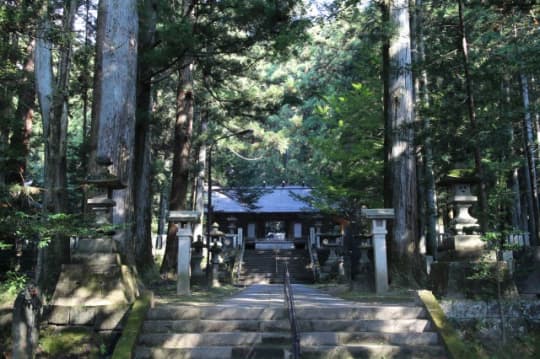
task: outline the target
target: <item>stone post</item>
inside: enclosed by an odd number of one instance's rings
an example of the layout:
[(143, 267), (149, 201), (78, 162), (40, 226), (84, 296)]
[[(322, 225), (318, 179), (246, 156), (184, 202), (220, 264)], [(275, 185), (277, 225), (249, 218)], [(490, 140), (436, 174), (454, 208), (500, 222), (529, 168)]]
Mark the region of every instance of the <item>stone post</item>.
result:
[(244, 247), (243, 246), (243, 230), (240, 226), (237, 231), (237, 246), (240, 248)]
[(171, 211), (169, 214), (169, 221), (177, 224), (178, 228), (177, 232), (178, 240), (178, 252), (177, 256), (178, 261), (177, 268), (177, 295), (190, 295), (190, 270), (191, 248), (191, 242), (193, 237), (192, 224), (196, 222), (199, 218), (199, 213), (192, 211)]
[(190, 295), (190, 273), (191, 251), (192, 230), (190, 222), (185, 224), (180, 224), (177, 231), (178, 242), (177, 265), (177, 295)]
[(366, 218), (372, 221), (373, 248), (375, 273), (375, 289), (378, 294), (386, 292), (388, 289), (388, 272), (387, 257), (386, 236), (387, 232), (386, 225), (387, 220), (394, 218), (394, 209), (362, 209), (362, 215)]
[(39, 332), (41, 308), (42, 304), (38, 288), (30, 284), (22, 291), (18, 295), (15, 301), (13, 310), (12, 331), (12, 358), (17, 359), (34, 358), (39, 343)]
[(215, 250), (214, 252), (213, 250), (212, 261), (212, 288), (216, 288), (220, 287), (219, 276), (219, 258), (217, 254), (217, 250)]

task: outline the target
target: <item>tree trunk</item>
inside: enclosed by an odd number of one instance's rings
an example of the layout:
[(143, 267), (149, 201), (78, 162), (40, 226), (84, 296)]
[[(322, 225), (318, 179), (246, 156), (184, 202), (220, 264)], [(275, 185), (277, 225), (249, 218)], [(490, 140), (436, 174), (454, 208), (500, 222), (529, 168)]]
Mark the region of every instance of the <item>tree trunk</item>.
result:
[[(421, 151), (423, 158), (422, 185), (423, 194), (425, 202), (425, 237), (427, 253), (431, 255), (436, 259), (437, 253), (437, 216), (438, 212), (437, 205), (437, 197), (435, 183), (435, 178), (433, 168), (433, 148), (431, 140), (431, 119), (427, 117), (423, 118), (420, 117), (420, 107), (418, 106), (415, 113), (417, 117), (417, 121), (421, 122), (424, 141), (421, 147)], [(423, 64), (425, 60), (424, 29), (423, 20), (424, 8), (424, 4), (423, 0), (416, 0), (415, 8), (416, 10), (416, 41), (417, 61)], [(423, 67), (420, 74), (416, 79), (416, 83), (418, 104), (422, 103), (427, 109), (430, 105), (430, 99), (428, 89), (428, 73)]]
[[(90, 18), (90, 0), (85, 0), (85, 38), (84, 45), (85, 53), (82, 78), (82, 91), (81, 95), (83, 103), (83, 120), (81, 132), (82, 142), (81, 146), (82, 150), (80, 155), (82, 172), (88, 175), (89, 149), (88, 115), (89, 100), (90, 78), (89, 63), (90, 65), (90, 55), (88, 51), (90, 44), (89, 24)], [(87, 194), (87, 186), (83, 184), (83, 191), (81, 201), (81, 211), (84, 215), (86, 212), (86, 204), (88, 199)]]
[[(204, 236), (204, 228), (203, 224), (204, 220), (204, 182), (206, 167), (206, 163), (207, 149), (205, 141), (201, 141), (198, 147), (198, 171), (195, 182), (195, 190), (193, 204), (193, 209), (201, 215), (199, 222), (195, 224), (194, 233), (195, 238)], [(203, 134), (207, 132), (207, 121), (205, 117), (201, 117), (200, 120), (200, 128), (199, 135)]]
[(391, 151), (390, 164), (392, 171), (392, 204), (395, 211), (395, 219), (393, 225), (393, 240), (391, 245), (392, 259), (399, 267), (398, 259), (402, 259), (403, 265), (411, 265), (416, 246), (417, 234), (417, 197), (416, 164), (414, 137), (414, 116), (413, 87), (409, 14), (409, 5), (407, 0), (395, 0), (389, 4), (389, 20), (395, 26), (396, 32), (391, 38), (389, 47), (388, 102), (391, 127), (385, 130), (391, 132)]
[(530, 198), (531, 214), (534, 218), (534, 223), (536, 224), (534, 233), (531, 233), (531, 245), (537, 245), (538, 241), (538, 229), (537, 225), (539, 220), (538, 192), (537, 177), (535, 155), (535, 146), (534, 141), (533, 126), (530, 109), (529, 89), (527, 76), (520, 74), (520, 81), (524, 113), (523, 122), (523, 139), (528, 169), (527, 173), (530, 178), (528, 192), (530, 191)]
[(134, 167), (135, 185), (136, 190), (135, 195), (135, 236), (134, 234), (136, 264), (141, 273), (153, 267), (151, 228), (152, 212), (152, 175), (151, 140), (152, 96), (151, 73), (151, 67), (143, 61), (144, 57), (154, 44), (157, 17), (155, 0), (146, 0), (143, 4), (143, 9), (140, 20), (138, 80), (137, 87), (138, 92), (137, 99), (137, 122), (135, 132), (135, 156), (137, 160)]
[[(462, 61), (464, 69), (467, 103), (468, 116), (472, 134), (474, 136), (478, 136), (478, 125), (476, 115), (475, 102), (473, 90), (473, 83), (470, 75), (467, 38), (464, 22), (463, 2), (462, 0), (458, 0), (459, 14), (459, 29), (461, 40), (461, 44), (460, 51), (462, 55)], [(482, 161), (482, 154), (479, 146), (477, 142), (474, 142), (473, 146), (475, 169), (480, 181), (479, 196), (480, 215), (479, 217), (480, 227), (483, 233), (487, 230), (487, 216), (488, 206), (487, 193), (483, 166)]]
[[(193, 59), (189, 54), (184, 60), (179, 62), (180, 66), (178, 70), (178, 84), (176, 102), (176, 108), (175, 129), (173, 151), (173, 162), (171, 186), (171, 190), (169, 198), (169, 211), (187, 209), (187, 195), (189, 191), (190, 158), (193, 123), (194, 106), (193, 89)], [(176, 273), (177, 265), (178, 240), (176, 236), (177, 229), (175, 223), (169, 222), (168, 227), (165, 253), (160, 272), (171, 274)], [(193, 20), (193, 10), (194, 0), (185, 0), (182, 5), (183, 7), (183, 16), (188, 19)]]
[(138, 21), (137, 0), (126, 0), (121, 3), (110, 0), (101, 0), (99, 4), (98, 19), (97, 51), (96, 58), (97, 67), (94, 96), (95, 102), (94, 126), (96, 146), (95, 160), (97, 165), (106, 166), (109, 175), (116, 177), (126, 188), (114, 190), (112, 196), (116, 204), (113, 210), (113, 224), (126, 226), (114, 238), (119, 242), (127, 264), (134, 264), (133, 222), (134, 194), (134, 184), (133, 167), (136, 113), (137, 55)]
[(9, 167), (10, 177), (7, 182), (22, 184), (25, 179), (26, 175), (27, 158), (30, 150), (29, 146), (32, 129), (32, 125), (34, 113), (35, 90), (34, 73), (34, 48), (35, 42), (33, 39), (27, 47), (28, 56), (23, 67), (23, 80), (19, 87), (18, 102), (15, 116), (18, 126), (14, 130), (10, 140), (10, 144), (11, 150), (14, 155), (12, 162)]
[[(187, 209), (187, 197), (189, 186), (190, 162), (191, 142), (193, 123), (193, 89), (192, 64), (188, 63), (185, 67), (179, 69), (179, 82), (176, 101), (177, 107), (173, 153), (173, 162), (171, 190), (169, 200), (169, 211)], [(176, 225), (169, 221), (164, 259), (161, 268), (161, 273), (176, 273), (177, 249)]]
[[(44, 13), (36, 41), (35, 60), (35, 72), (37, 93), (40, 105), (43, 124), (43, 131), (45, 142), (45, 152), (44, 175), (45, 189), (43, 197), (43, 208), (44, 214), (65, 212), (67, 208), (67, 137), (68, 115), (68, 88), (71, 59), (71, 36), (67, 35), (59, 47), (60, 57), (56, 73), (56, 82), (53, 75), (52, 44), (49, 38), (50, 34), (49, 11), (54, 11), (46, 4), (47, 9)], [(47, 291), (52, 290), (54, 286), (62, 264), (69, 259), (69, 238), (61, 237), (54, 239), (47, 247), (42, 249), (43, 253), (40, 257), (43, 261), (39, 267), (41, 271), (36, 273), (38, 283)], [(70, 34), (73, 26), (77, 4), (77, 0), (71, 0), (64, 8), (62, 30), (64, 34)]]
[[(386, 208), (392, 207), (392, 193), (393, 193), (391, 160), (392, 148), (392, 121), (389, 88), (390, 55), (389, 53), (390, 39), (386, 38), (382, 45), (382, 58), (383, 62), (382, 70), (383, 88), (384, 92), (383, 96), (384, 114), (384, 125), (385, 129), (384, 134), (384, 151), (385, 155), (384, 160), (384, 177), (383, 182), (384, 204)], [(380, 2), (383, 23), (388, 27), (390, 26), (389, 19), (389, 10), (387, 2)], [(390, 222), (390, 229), (392, 224)]]

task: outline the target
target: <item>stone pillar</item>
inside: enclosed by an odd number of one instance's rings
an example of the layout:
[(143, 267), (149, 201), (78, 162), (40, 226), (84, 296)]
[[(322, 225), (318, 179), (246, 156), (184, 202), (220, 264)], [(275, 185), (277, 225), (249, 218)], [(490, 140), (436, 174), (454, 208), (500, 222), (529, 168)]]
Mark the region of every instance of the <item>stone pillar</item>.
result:
[(366, 219), (371, 219), (372, 223), (373, 246), (375, 274), (375, 285), (376, 293), (385, 293), (388, 289), (388, 274), (387, 257), (386, 236), (387, 232), (386, 225), (387, 220), (394, 218), (394, 209), (363, 209), (362, 214)]
[(212, 287), (215, 288), (220, 287), (219, 276), (219, 259), (218, 255), (214, 254), (213, 253), (212, 260)]
[(240, 227), (237, 232), (237, 246), (240, 248), (244, 247), (243, 246), (243, 229)]
[(30, 284), (22, 291), (18, 295), (14, 303), (12, 325), (12, 359), (19, 359), (34, 358), (39, 342), (39, 332), (41, 308), (42, 304), (38, 288)]
[(177, 232), (178, 242), (177, 265), (177, 295), (190, 295), (190, 273), (191, 251), (192, 230), (190, 222), (183, 224), (179, 224)]
[(386, 220), (382, 219), (373, 220), (373, 242), (375, 270), (375, 285), (377, 293), (382, 293), (388, 291), (388, 278), (387, 259), (386, 236), (387, 232), (386, 227)]
[(191, 242), (193, 238), (192, 224), (198, 220), (200, 216), (199, 212), (189, 211), (171, 211), (169, 214), (169, 221), (177, 224), (178, 228), (177, 232), (178, 240), (178, 250), (177, 257), (178, 261), (177, 268), (177, 295), (190, 295), (190, 276)]

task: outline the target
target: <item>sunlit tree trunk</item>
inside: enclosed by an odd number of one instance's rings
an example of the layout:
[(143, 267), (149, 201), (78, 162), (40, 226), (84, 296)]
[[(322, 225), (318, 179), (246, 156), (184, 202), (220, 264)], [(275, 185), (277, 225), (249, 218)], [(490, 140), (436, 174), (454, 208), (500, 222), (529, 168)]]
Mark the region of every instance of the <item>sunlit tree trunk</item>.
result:
[(391, 133), (390, 162), (392, 181), (392, 205), (395, 211), (395, 217), (393, 225), (393, 241), (390, 249), (393, 254), (392, 260), (398, 265), (401, 259), (404, 265), (410, 264), (413, 255), (417, 248), (417, 208), (416, 159), (414, 137), (414, 93), (412, 70), (409, 4), (407, 0), (396, 0), (390, 2), (388, 6), (390, 23), (394, 26), (395, 31), (390, 39), (389, 48), (388, 89), (388, 114), (391, 127), (385, 129)]
[[(45, 149), (44, 177), (45, 189), (43, 197), (43, 210), (45, 214), (63, 212), (67, 211), (67, 137), (68, 115), (68, 89), (71, 60), (71, 33), (73, 26), (77, 4), (77, 0), (71, 0), (65, 4), (63, 11), (62, 28), (63, 37), (59, 46), (59, 58), (56, 71), (56, 79), (53, 74), (52, 50), (53, 45), (50, 39), (51, 24), (49, 18), (54, 10), (49, 3), (45, 5), (40, 26), (37, 34), (35, 54), (35, 73), (36, 89), (41, 111)], [(44, 249), (38, 259), (41, 259), (36, 274), (38, 282), (48, 289), (53, 287), (60, 270), (60, 265), (69, 259), (69, 239), (62, 237), (54, 240)]]
[(125, 0), (121, 2), (110, 0), (100, 0), (98, 12), (98, 25), (96, 43), (96, 73), (94, 93), (93, 134), (94, 138), (92, 142), (95, 146), (94, 164), (90, 164), (93, 171), (99, 171), (99, 167), (106, 167), (109, 175), (116, 177), (126, 188), (113, 191), (113, 199), (116, 204), (113, 211), (113, 224), (125, 227), (114, 237), (120, 245), (127, 264), (134, 264), (134, 247), (133, 236), (134, 180), (133, 169), (136, 111), (137, 55), (138, 23), (138, 3), (134, 0)]

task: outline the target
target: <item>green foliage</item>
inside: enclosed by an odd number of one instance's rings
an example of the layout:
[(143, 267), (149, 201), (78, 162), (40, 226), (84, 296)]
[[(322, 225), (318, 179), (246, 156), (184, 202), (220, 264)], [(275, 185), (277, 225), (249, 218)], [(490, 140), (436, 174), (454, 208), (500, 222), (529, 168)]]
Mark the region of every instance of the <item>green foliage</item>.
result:
[(15, 271), (9, 271), (6, 273), (6, 277), (4, 281), (0, 283), (0, 291), (2, 294), (2, 296), (14, 297), (20, 291), (24, 288), (29, 279), (27, 275), (22, 273), (19, 273)]
[(52, 358), (59, 357), (74, 357), (99, 358), (106, 354), (106, 347), (102, 338), (90, 328), (71, 328), (62, 330), (47, 330), (41, 333), (39, 347), (40, 355), (45, 355)]

